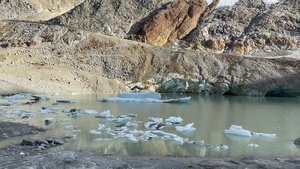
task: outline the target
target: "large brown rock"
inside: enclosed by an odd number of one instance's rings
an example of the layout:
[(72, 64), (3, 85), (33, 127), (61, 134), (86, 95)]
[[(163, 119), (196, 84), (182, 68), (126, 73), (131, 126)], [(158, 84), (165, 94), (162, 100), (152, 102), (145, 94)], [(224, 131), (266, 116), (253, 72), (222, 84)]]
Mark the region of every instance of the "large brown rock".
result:
[(178, 0), (166, 5), (166, 8), (161, 10), (155, 15), (147, 22), (145, 24), (142, 28), (141, 32), (144, 36), (146, 42), (157, 45), (163, 45), (169, 41), (173, 42), (179, 39), (183, 38), (193, 30), (197, 26), (200, 16), (206, 11), (210, 11), (214, 9), (218, 1), (214, 1), (213, 5), (207, 7), (206, 0), (192, 0), (188, 1), (184, 0)]
[(224, 41), (215, 39), (211, 39), (207, 41), (206, 42), (206, 46), (210, 49), (220, 51), (224, 50), (224, 49), (226, 45)]

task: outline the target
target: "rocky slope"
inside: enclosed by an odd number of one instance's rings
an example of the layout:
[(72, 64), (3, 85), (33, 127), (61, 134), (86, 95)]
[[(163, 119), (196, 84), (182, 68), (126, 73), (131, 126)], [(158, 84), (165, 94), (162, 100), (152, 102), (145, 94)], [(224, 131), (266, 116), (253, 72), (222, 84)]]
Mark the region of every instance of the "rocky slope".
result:
[[(173, 45), (157, 46), (125, 39), (131, 32), (136, 32), (168, 1), (108, 1), (104, 0), (94, 1), (87, 0), (75, 8), (60, 16), (45, 22), (11, 21), (4, 21), (0, 23), (0, 68), (5, 75), (0, 77), (0, 84), (7, 87), (1, 89), (0, 93), (23, 92), (83, 92), (129, 91), (133, 86), (138, 86), (146, 90), (155, 90), (161, 92), (181, 92), (211, 94), (229, 94), (259, 96), (264, 96), (270, 91), (272, 95), (285, 96), (299, 96), (300, 82), (300, 61), (294, 58), (271, 59), (256, 57), (241, 56), (230, 54), (233, 50), (230, 45), (245, 29), (220, 33), (220, 36), (228, 36), (228, 42), (223, 39), (218, 39), (214, 29), (222, 26), (212, 26), (213, 18), (228, 20), (244, 28), (250, 21), (254, 26), (256, 22), (251, 22), (251, 15), (247, 18), (247, 11), (259, 11), (248, 2), (246, 6), (241, 0), (238, 6), (218, 8), (201, 21), (199, 27), (186, 38)], [(273, 47), (284, 42), (294, 42), (297, 46), (288, 49), (298, 49), (298, 35), (289, 35), (296, 41), (279, 40), (264, 47)], [(225, 53), (203, 50), (201, 46), (208, 47), (210, 43), (221, 51), (225, 48)], [(292, 12), (298, 8), (283, 4), (273, 6)], [(298, 13), (288, 15), (292, 23), (299, 21)], [(200, 36), (204, 28), (211, 31), (207, 31), (207, 36)], [(295, 31), (298, 25), (292, 25), (290, 31)], [(244, 15), (235, 13), (240, 8)], [(286, 29), (279, 27), (284, 33), (289, 33)], [(220, 16), (219, 11), (228, 14)], [(249, 26), (250, 34), (253, 28)], [(291, 0), (284, 3), (293, 3)], [(245, 24), (240, 23), (246, 19)], [(227, 25), (223, 25), (224, 31)], [(262, 38), (266, 41), (272, 41)]]
[(248, 1), (240, 0), (238, 3), (230, 7), (221, 7), (216, 9), (212, 14), (205, 18), (195, 31), (187, 38), (187, 41), (195, 46), (199, 45), (216, 51), (220, 51), (230, 53), (235, 53), (239, 54), (267, 56), (282, 55), (288, 54), (292, 51), (299, 51), (300, 45), (300, 12), (299, 14), (300, 7), (299, 2), (292, 0), (283, 1), (279, 3), (270, 5), (264, 4), (262, 0)]

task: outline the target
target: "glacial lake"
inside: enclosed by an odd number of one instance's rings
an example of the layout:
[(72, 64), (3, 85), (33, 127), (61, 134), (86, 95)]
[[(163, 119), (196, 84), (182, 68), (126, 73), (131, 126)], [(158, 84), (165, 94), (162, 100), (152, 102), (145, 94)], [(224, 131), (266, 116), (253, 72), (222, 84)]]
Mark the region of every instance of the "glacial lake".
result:
[[(117, 95), (105, 93), (103, 94), (83, 94), (61, 95), (47, 95), (51, 100), (41, 101), (31, 105), (22, 105), (0, 106), (1, 120), (5, 120), (5, 116), (9, 116), (13, 109), (25, 110), (33, 113), (37, 116), (28, 119), (12, 120), (16, 122), (21, 122), (44, 127), (49, 127), (49, 131), (37, 135), (17, 137), (5, 139), (0, 142), (0, 147), (4, 147), (11, 144), (19, 144), (23, 138), (41, 138), (54, 137), (61, 138), (67, 135), (75, 137), (67, 139), (64, 145), (51, 148), (45, 151), (83, 150), (95, 153), (109, 155), (113, 154), (122, 155), (133, 155), (164, 156), (168, 155), (185, 156), (226, 157), (252, 156), (261, 157), (300, 157), (300, 147), (294, 145), (293, 140), (300, 137), (300, 98), (251, 97), (231, 96), (207, 96), (191, 95), (191, 101), (185, 104), (173, 103), (147, 103), (125, 102), (98, 102), (96, 99), (106, 97), (114, 97)], [(192, 144), (185, 143), (182, 145), (176, 143), (172, 140), (163, 140), (159, 138), (153, 138), (147, 141), (139, 139), (139, 135), (136, 136), (139, 142), (132, 142), (122, 138), (117, 138), (102, 131), (102, 134), (91, 134), (89, 130), (97, 130), (99, 124), (103, 124), (114, 129), (118, 128), (115, 123), (109, 122), (91, 115), (83, 113), (86, 109), (94, 110), (100, 113), (106, 110), (110, 110), (110, 113), (115, 116), (132, 114), (136, 114), (138, 117), (132, 117), (131, 122), (139, 124), (137, 130), (149, 131), (144, 126), (149, 117), (160, 117), (164, 119), (174, 116), (183, 118), (183, 123), (178, 125), (166, 126), (162, 131), (175, 134), (181, 137), (196, 141), (205, 140), (204, 145)], [(224, 130), (229, 129), (231, 125), (237, 125), (241, 126), (245, 129), (255, 132), (276, 134), (278, 138), (269, 138), (247, 137), (225, 134)], [(175, 130), (175, 126), (183, 126), (190, 123), (194, 123), (196, 130), (191, 133), (187, 134), (182, 133)], [(70, 117), (59, 109), (71, 109), (73, 108), (81, 108), (80, 117)], [(50, 106), (46, 109), (58, 108), (56, 113), (41, 114), (39, 110), (46, 105)], [(76, 103), (60, 103), (56, 105), (51, 104), (57, 99), (72, 99)], [(187, 96), (176, 94), (162, 94), (162, 99), (178, 98)], [(44, 118), (54, 118), (53, 122), (47, 126), (40, 120)], [(226, 144), (229, 149), (219, 149), (215, 147)], [(0, 99), (0, 103), (7, 102), (7, 99)], [(248, 144), (256, 144), (260, 147), (252, 147)], [(15, 102), (20, 102), (28, 99), (28, 97), (23, 100), (15, 100)], [(70, 119), (69, 122), (63, 119)]]

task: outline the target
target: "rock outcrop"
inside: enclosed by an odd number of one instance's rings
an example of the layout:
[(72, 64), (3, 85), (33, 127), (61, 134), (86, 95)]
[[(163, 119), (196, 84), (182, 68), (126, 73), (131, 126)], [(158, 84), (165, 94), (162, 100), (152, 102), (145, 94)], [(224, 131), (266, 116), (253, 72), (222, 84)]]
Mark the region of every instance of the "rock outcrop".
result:
[(25, 0), (19, 1), (13, 0), (9, 1), (3, 0), (4, 1), (0, 1), (0, 14), (0, 19), (5, 20), (16, 20), (37, 21), (50, 19), (52, 18), (62, 14), (67, 11), (74, 8), (75, 7), (79, 4), (83, 2), (85, 0), (57, 0), (53, 1), (45, 0)]
[(191, 33), (187, 39), (188, 43), (192, 43), (216, 50), (215, 48), (211, 48), (206, 42), (211, 39), (214, 39), (224, 41), (226, 45), (224, 52), (229, 53), (252, 55), (271, 56), (288, 54), (292, 51), (296, 51), (300, 49), (300, 29), (299, 25), (300, 21), (299, 6), (299, 2), (292, 0), (283, 1), (279, 3), (269, 5), (260, 0), (250, 1), (241, 0), (236, 4), (229, 7), (220, 7), (216, 9), (208, 16), (204, 18), (202, 23)]
[(141, 29), (140, 34), (145, 37), (143, 39), (148, 43), (159, 45), (164, 45), (169, 41), (174, 42), (179, 39), (183, 38), (190, 33), (193, 29), (197, 27), (200, 16), (204, 17), (215, 8), (219, 1), (220, 0), (214, 0), (212, 4), (207, 7), (206, 0), (192, 0), (188, 1), (184, 0), (177, 0), (166, 5), (165, 9), (162, 9), (149, 20), (145, 24)]

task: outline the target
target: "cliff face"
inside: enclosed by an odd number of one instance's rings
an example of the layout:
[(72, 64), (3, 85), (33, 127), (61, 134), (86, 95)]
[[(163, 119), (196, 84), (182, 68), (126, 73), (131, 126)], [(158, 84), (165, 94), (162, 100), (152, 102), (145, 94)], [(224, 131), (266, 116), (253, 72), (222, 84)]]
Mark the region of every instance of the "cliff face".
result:
[[(153, 9), (160, 9), (159, 6), (164, 4), (163, 1), (132, 1), (120, 2), (120, 7), (115, 6), (120, 1), (93, 1), (87, 0), (69, 12), (47, 22), (34, 22), (4, 21), (0, 23), (0, 69), (4, 70), (5, 76), (0, 76), (0, 85), (21, 84), (22, 91), (42, 92), (46, 89), (40, 84), (45, 84), (55, 92), (59, 89), (71, 92), (83, 92), (128, 91), (135, 86), (148, 90), (153, 90), (161, 92), (180, 92), (210, 94), (228, 94), (262, 96), (272, 92), (279, 95), (291, 91), (294, 97), (300, 94), (290, 89), (300, 89), (300, 61), (294, 58), (269, 59), (254, 56), (250, 57), (224, 53), (216, 53), (204, 50), (200, 51), (192, 50), (188, 45), (195, 43), (197, 38), (198, 45), (209, 46), (218, 51), (231, 51), (230, 41), (218, 38), (217, 33), (208, 31), (217, 28), (221, 30), (221, 25), (212, 26), (208, 19), (215, 16), (216, 12), (225, 10), (229, 13), (224, 17), (224, 22), (228, 19), (229, 23), (249, 25), (252, 15), (236, 15), (236, 6), (218, 8), (207, 16), (199, 27), (186, 38), (182, 39), (177, 46), (170, 47), (164, 46), (158, 46), (120, 38), (132, 30), (139, 30), (153, 16), (160, 11), (150, 14)], [(226, 34), (219, 34), (230, 39), (241, 36), (239, 31), (231, 31)], [(128, 4), (134, 3), (139, 4), (135, 10), (128, 10), (126, 14), (119, 12), (126, 9)], [(234, 51), (241, 51), (246, 49), (244, 43), (236, 43)], [(253, 3), (238, 7), (258, 12), (256, 8), (250, 7)], [(296, 15), (289, 15), (292, 23), (298, 19)], [(240, 21), (234, 22), (228, 18), (232, 17), (240, 17)], [(276, 45), (288, 41), (276, 39)], [(106, 29), (101, 23), (109, 25), (110, 29)], [(287, 38), (297, 38), (299, 35), (291, 35)], [(108, 10), (108, 6), (114, 7), (115, 11)], [(124, 17), (132, 18), (128, 20), (120, 21)], [(110, 33), (116, 37), (103, 35)], [(119, 19), (109, 21), (113, 17)], [(249, 26), (249, 32), (253, 32), (251, 28)], [(7, 65), (14, 65), (8, 69)], [(199, 33), (204, 33), (202, 38)], [(148, 18), (144, 22), (142, 18)], [(224, 31), (227, 25), (223, 25)], [(122, 31), (121, 27), (127, 28)], [(240, 13), (246, 10), (239, 10)], [(285, 8), (290, 9), (290, 5)], [(286, 6), (281, 4), (282, 8)], [(203, 31), (205, 27), (207, 32)]]
[(187, 41), (192, 44), (197, 45), (201, 45), (205, 48), (215, 50), (214, 48), (207, 44), (207, 42), (213, 39), (226, 42), (223, 50), (227, 53), (235, 53), (239, 54), (267, 56), (280, 55), (288, 54), (291, 51), (299, 50), (300, 46), (300, 29), (299, 24), (300, 22), (299, 3), (293, 0), (289, 0), (275, 4), (269, 5), (264, 4), (262, 0), (250, 1), (244, 1), (240, 0), (238, 3), (230, 7), (222, 7), (218, 8), (210, 15), (203, 19), (203, 21), (193, 33), (192, 32)]

